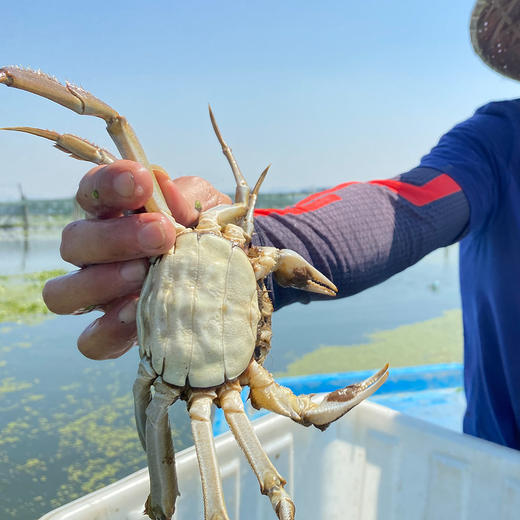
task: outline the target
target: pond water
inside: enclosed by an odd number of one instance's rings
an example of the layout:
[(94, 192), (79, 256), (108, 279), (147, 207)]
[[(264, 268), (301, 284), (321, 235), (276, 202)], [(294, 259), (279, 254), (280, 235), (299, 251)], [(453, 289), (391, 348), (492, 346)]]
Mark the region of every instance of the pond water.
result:
[[(79, 354), (75, 346), (77, 336), (93, 317), (50, 317), (34, 325), (0, 323), (0, 517), (33, 520), (49, 510), (145, 466), (145, 461), (134, 430), (131, 390), (139, 358), (135, 349), (119, 360), (104, 362), (90, 361)], [(410, 269), (380, 285), (348, 299), (304, 305), (297, 304), (276, 313), (273, 320), (273, 347), (265, 366), (272, 371), (283, 371), (290, 362), (322, 345), (346, 345), (365, 342), (368, 334), (437, 317), (446, 310), (459, 308), (457, 248), (436, 251)], [(14, 237), (0, 241), (0, 275), (57, 268), (64, 265), (58, 257), (59, 236), (27, 240)], [(176, 449), (192, 444), (184, 404), (174, 406), (172, 420)]]
[(71, 266), (62, 260), (59, 256), (59, 250), (60, 234), (55, 231), (42, 236), (40, 235), (30, 235), (26, 238), (19, 232), (5, 232), (0, 231), (0, 275), (7, 275), (19, 273), (27, 273), (60, 268), (70, 270)]

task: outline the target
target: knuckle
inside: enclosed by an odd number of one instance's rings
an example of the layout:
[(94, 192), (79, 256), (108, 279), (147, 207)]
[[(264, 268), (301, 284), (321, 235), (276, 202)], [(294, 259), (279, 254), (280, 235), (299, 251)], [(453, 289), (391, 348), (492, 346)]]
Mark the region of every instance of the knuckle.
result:
[(224, 193), (220, 192), (218, 192), (217, 199), (217, 204), (232, 204), (232, 200), (230, 196)]
[(208, 181), (199, 176), (186, 176), (186, 180), (191, 183), (198, 184), (208, 184)]
[(83, 335), (78, 338), (77, 347), (81, 354), (89, 359), (94, 360), (102, 360), (106, 358), (103, 352), (97, 345), (93, 347), (91, 341), (89, 341), (89, 338), (85, 338)]
[(100, 356), (100, 353), (96, 351), (91, 350), (87, 347), (84, 346), (79, 343), (78, 344), (78, 349), (82, 355), (89, 359), (94, 360), (102, 360), (105, 358), (102, 356)]
[(98, 206), (99, 191), (95, 188), (98, 183), (97, 179), (102, 175), (104, 168), (103, 166), (98, 166), (88, 171), (86, 175), (84, 175), (80, 182), (76, 195), (76, 201), (82, 208), (88, 211), (92, 208)]
[(59, 309), (56, 304), (57, 300), (55, 293), (55, 278), (46, 282), (42, 290), (42, 298), (45, 304), (50, 311), (56, 314), (59, 314)]
[(60, 247), (60, 254), (62, 259), (70, 263), (75, 263), (74, 244), (75, 240), (74, 240), (77, 230), (79, 223), (78, 221), (67, 224), (62, 231), (62, 235)]
[(66, 238), (74, 231), (78, 224), (78, 221), (68, 223), (63, 229), (62, 232), (62, 241), (65, 237)]

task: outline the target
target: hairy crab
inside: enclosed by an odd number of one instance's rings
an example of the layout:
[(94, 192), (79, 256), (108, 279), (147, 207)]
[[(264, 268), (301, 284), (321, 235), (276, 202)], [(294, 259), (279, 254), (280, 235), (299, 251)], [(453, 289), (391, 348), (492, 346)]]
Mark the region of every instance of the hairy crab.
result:
[[(279, 519), (294, 519), (294, 504), (284, 488), (285, 482), (266, 455), (244, 411), (240, 393), (243, 386), (249, 386), (251, 403), (256, 408), (265, 408), (306, 426), (311, 425), (324, 429), (378, 389), (388, 376), (387, 366), (363, 382), (332, 392), (317, 402), (309, 395), (296, 396), (288, 389), (277, 384), (262, 364), (270, 346), (272, 305), (263, 280), (272, 272), (277, 284), (334, 296), (337, 290), (333, 283), (294, 251), (252, 246), (251, 239), (254, 228), (254, 209), (259, 189), (268, 168), (261, 175), (253, 190), (249, 188), (229, 148), (222, 137), (210, 109), (211, 123), (233, 172), (237, 186), (234, 204), (217, 206), (201, 213), (196, 228), (187, 228), (175, 222), (156, 181), (153, 194), (144, 209), (165, 213), (175, 224), (177, 235), (176, 244), (168, 254), (153, 259), (140, 296), (137, 319), (141, 361), (134, 387), (136, 425), (141, 443), (147, 454), (150, 479), (150, 494), (145, 505), (145, 512), (152, 519), (171, 519), (178, 493), (174, 453), (168, 419), (168, 407), (179, 399), (186, 401), (200, 468), (206, 520), (228, 520), (214, 446), (211, 421), (211, 409), (214, 404), (220, 406), (230, 427), (259, 481), (261, 492), (268, 496)], [(151, 171), (151, 167), (136, 136), (124, 117), (83, 89), (68, 83), (64, 85), (46, 74), (16, 67), (0, 67), (0, 83), (43, 96), (80, 114), (98, 116), (106, 121), (108, 131), (123, 158), (138, 161)], [(77, 158), (99, 164), (107, 164), (117, 160), (111, 153), (79, 137), (28, 127), (9, 128), (54, 140), (56, 147)]]

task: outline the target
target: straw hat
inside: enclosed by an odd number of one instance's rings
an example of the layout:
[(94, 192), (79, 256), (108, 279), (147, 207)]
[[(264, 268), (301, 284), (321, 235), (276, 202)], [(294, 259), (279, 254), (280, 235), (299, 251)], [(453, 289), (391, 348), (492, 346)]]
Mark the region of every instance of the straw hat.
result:
[(520, 81), (520, 0), (477, 0), (471, 16), (470, 29), (471, 40), (475, 50), (485, 63), (501, 74)]

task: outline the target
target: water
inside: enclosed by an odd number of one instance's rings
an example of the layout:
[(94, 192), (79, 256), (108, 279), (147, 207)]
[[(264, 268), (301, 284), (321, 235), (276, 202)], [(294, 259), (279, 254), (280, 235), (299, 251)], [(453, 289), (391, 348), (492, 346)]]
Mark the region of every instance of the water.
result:
[(133, 431), (130, 391), (137, 361), (133, 354), (117, 363), (94, 363), (79, 355), (74, 347), (76, 334), (89, 321), (81, 316), (72, 327), (66, 318), (57, 317), (34, 326), (3, 324), (0, 328), (0, 444), (0, 508), (2, 518), (31, 519), (38, 518), (43, 513), (95, 488), (113, 478), (118, 478), (144, 465), (144, 460)]
[(70, 270), (71, 266), (59, 258), (59, 251), (60, 233), (55, 231), (51, 232), (46, 236), (34, 236), (30, 234), (27, 240), (20, 231), (6, 232), (0, 232), (0, 275), (9, 275), (19, 273), (28, 273), (59, 268)]
[(414, 266), (381, 284), (349, 298), (314, 303), (309, 305), (297, 304), (282, 309), (275, 314), (273, 328), (273, 347), (266, 365), (270, 370), (283, 370), (289, 362), (321, 345), (346, 345), (366, 342), (369, 334), (438, 317), (446, 310), (460, 308), (460, 300), (458, 274), (458, 246), (433, 252)]
[[(143, 467), (146, 463), (135, 432), (130, 391), (138, 362), (136, 350), (117, 360), (102, 362), (90, 361), (79, 354), (75, 346), (76, 338), (93, 316), (52, 317), (34, 325), (0, 324), (0, 517), (33, 520), (47, 511)], [(265, 365), (271, 370), (283, 370), (291, 361), (321, 345), (342, 345), (365, 342), (370, 333), (439, 316), (446, 310), (459, 307), (457, 250), (452, 248), (435, 252), (410, 269), (380, 285), (348, 299), (304, 305), (297, 304), (276, 313), (273, 319), (273, 347)], [(0, 241), (0, 275), (63, 267), (58, 255), (59, 236), (42, 238), (29, 237), (29, 241), (14, 237)], [(181, 449), (191, 443), (184, 403), (175, 405), (172, 418), (176, 448)]]

